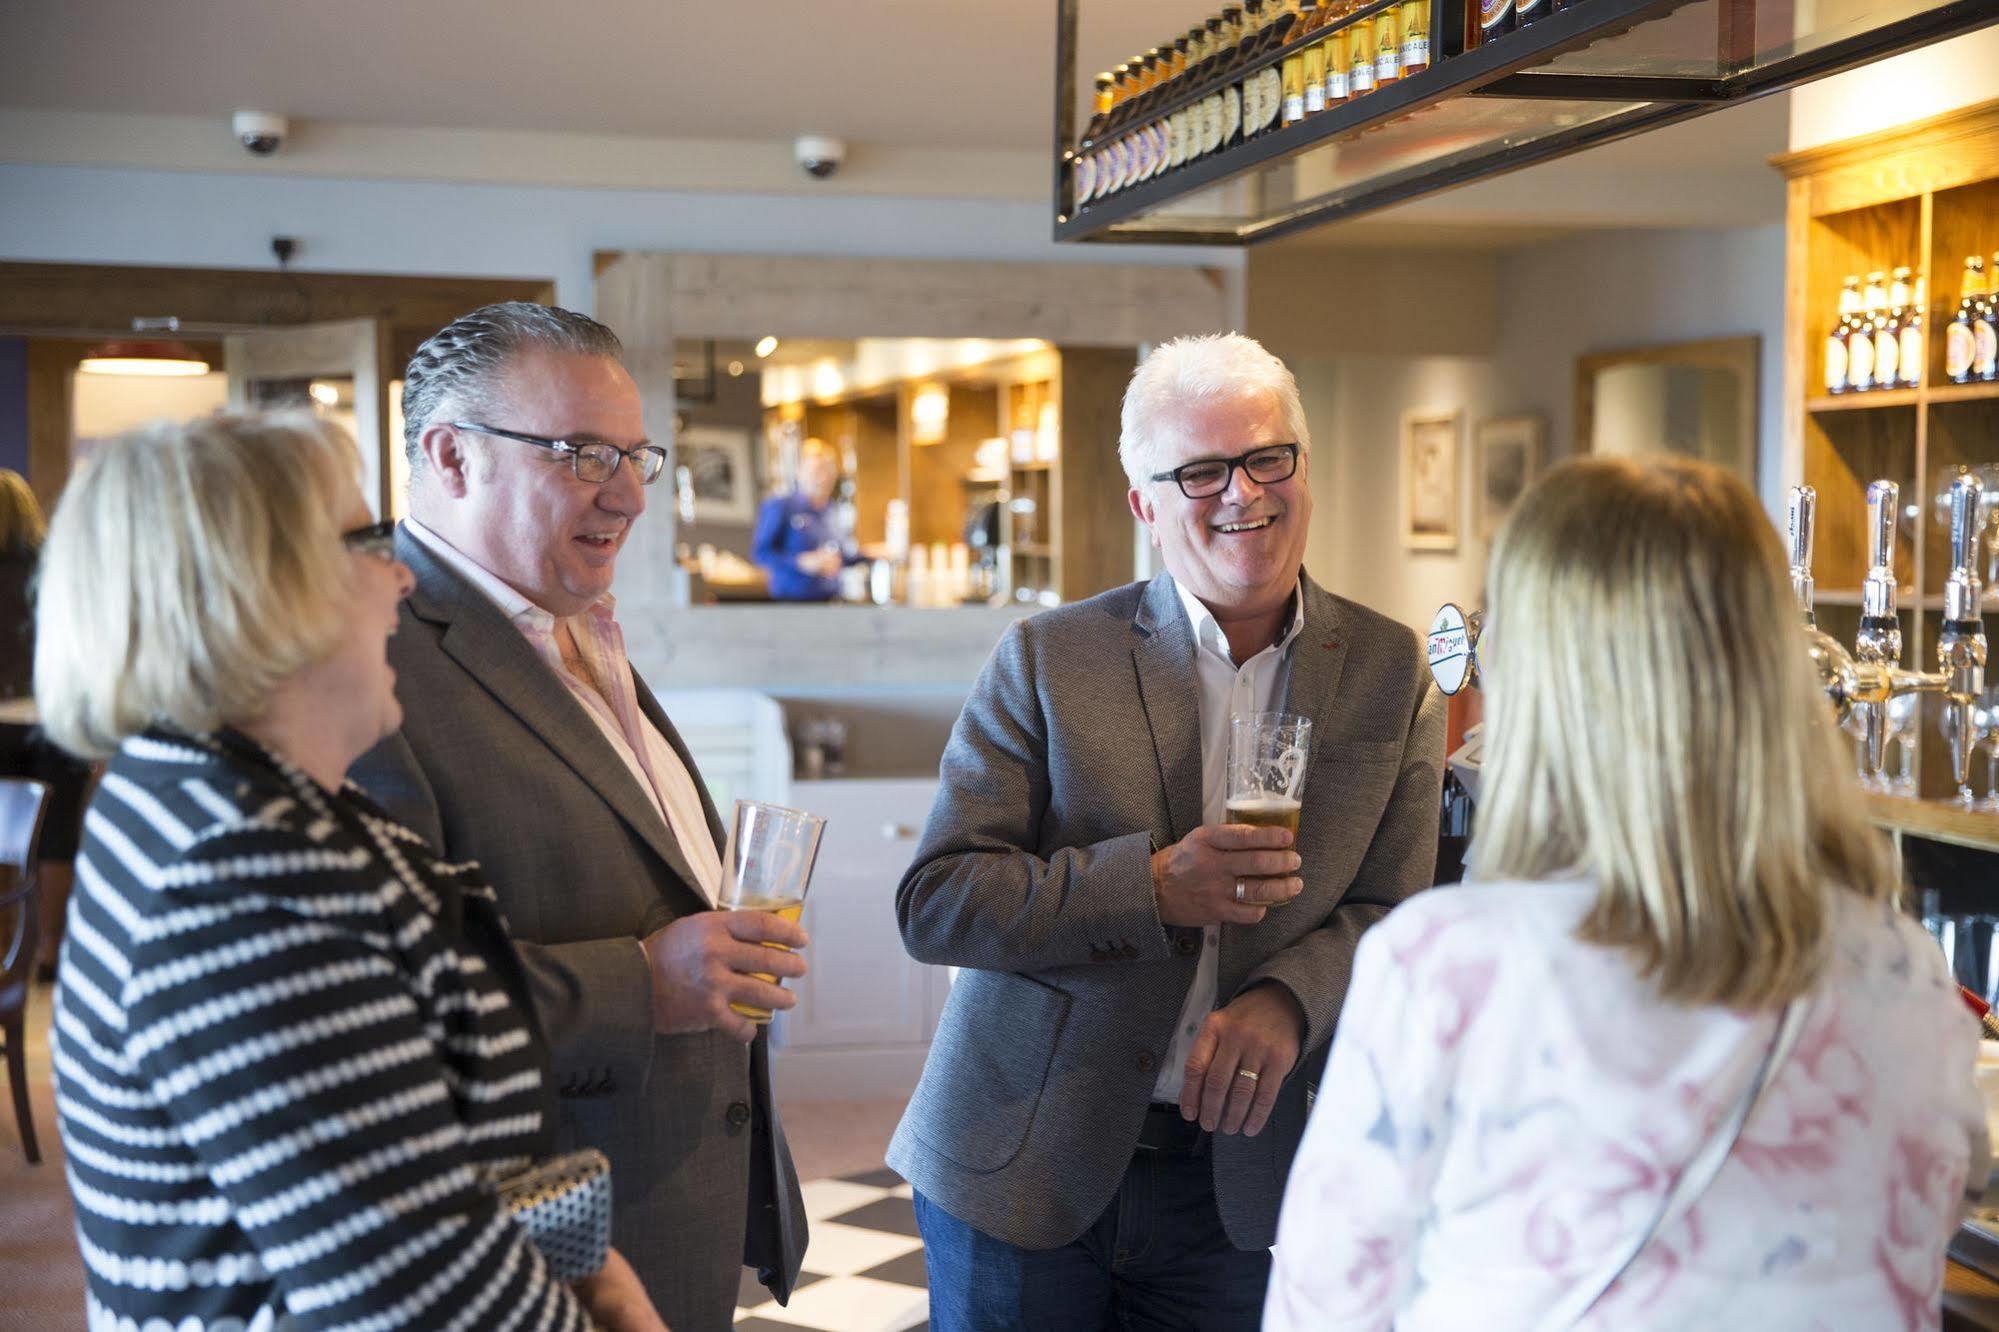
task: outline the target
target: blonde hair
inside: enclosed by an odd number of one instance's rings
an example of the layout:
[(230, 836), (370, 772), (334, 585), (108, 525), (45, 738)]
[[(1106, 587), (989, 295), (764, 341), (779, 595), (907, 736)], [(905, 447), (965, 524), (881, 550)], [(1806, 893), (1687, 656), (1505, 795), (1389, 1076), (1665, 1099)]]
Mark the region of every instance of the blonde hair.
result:
[(70, 482), (55, 511), (43, 555), (37, 603), (35, 693), (42, 724), (62, 746), (83, 756), (104, 757), (125, 737), (160, 722), (196, 734), (257, 719), (279, 681), (327, 655), (336, 645), (352, 583), (336, 507), (344, 478), (350, 485), (359, 467), (354, 444), (339, 428), (303, 413), (222, 415), (184, 424), (159, 424), (114, 439)]
[(30, 557), (38, 551), (46, 536), (46, 525), (41, 508), (28, 482), (17, 472), (10, 469), (0, 469), (0, 556), (15, 557)]
[(1585, 941), (1621, 948), (1670, 1002), (1756, 1008), (1787, 1002), (1812, 986), (1826, 955), (1833, 891), (1891, 900), (1897, 885), (1886, 841), (1869, 826), (1847, 748), (1808, 662), (1777, 536), (1751, 491), (1724, 469), (1687, 460), (1590, 459), (1563, 465), (1527, 494), (1499, 537), (1488, 578), (1490, 620), (1481, 647), (1487, 702), (1485, 768), (1470, 870), (1479, 880), (1587, 877), (1598, 893), (1577, 934)]

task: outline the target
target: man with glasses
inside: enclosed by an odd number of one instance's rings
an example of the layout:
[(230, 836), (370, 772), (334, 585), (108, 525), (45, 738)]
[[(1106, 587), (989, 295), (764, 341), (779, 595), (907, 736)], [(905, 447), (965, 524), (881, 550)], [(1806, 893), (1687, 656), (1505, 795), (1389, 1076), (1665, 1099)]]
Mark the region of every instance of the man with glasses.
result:
[[(944, 755), (941, 791), (896, 903), (905, 945), (919, 961), (963, 967), (888, 1161), (913, 1184), (931, 1284), (931, 1326), (943, 1330), (1138, 1327), (1257, 1328), (1278, 1210), (1362, 931), (1431, 880), (1436, 845), (1445, 715), (1413, 631), (1319, 588), (1302, 570), (1311, 510), (1308, 432), (1293, 375), (1254, 341), (1231, 334), (1163, 344), (1137, 368), (1124, 398), (1120, 449), (1131, 508), (1160, 552), (1166, 573), (1011, 625), (975, 687)], [(1313, 740), (1297, 830), (1225, 823), (1230, 717), (1275, 710), (1310, 718)]]
[(802, 976), (804, 958), (760, 945), (804, 946), (804, 931), (770, 913), (714, 911), (723, 830), (685, 745), (627, 659), (610, 589), (617, 557), (667, 458), (646, 436), (640, 397), (610, 329), (570, 312), (516, 301), (462, 316), (417, 349), (403, 391), (411, 502), (394, 547), (417, 578), (390, 649), (406, 722), (354, 770), (364, 787), (452, 859), (479, 860), (497, 892), (532, 983), (532, 1001), (552, 1050), (559, 1150), (596, 1146), (613, 1164), (614, 1237), (675, 1332), (730, 1326), (745, 1262), (783, 1299), (796, 1279), (806, 1236), (798, 1189), (769, 1087), (766, 1039), (728, 1005), (788, 1009), (795, 997), (756, 975)]

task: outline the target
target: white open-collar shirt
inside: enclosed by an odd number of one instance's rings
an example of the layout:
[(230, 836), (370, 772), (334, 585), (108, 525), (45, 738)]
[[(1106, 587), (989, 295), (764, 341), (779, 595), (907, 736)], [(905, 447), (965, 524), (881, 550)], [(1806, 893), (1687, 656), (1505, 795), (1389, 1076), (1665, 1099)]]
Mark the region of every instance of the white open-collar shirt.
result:
[[(1175, 578), (1174, 587), (1194, 632), (1201, 748), (1202, 820), (1207, 826), (1225, 823), (1231, 722), (1233, 715), (1277, 710), (1288, 687), (1294, 643), (1305, 624), (1302, 589), (1294, 589), (1290, 625), (1277, 641), (1239, 665), (1232, 658), (1226, 636), (1208, 608)], [(1174, 1033), (1167, 1060), (1163, 1060), (1152, 1097), (1157, 1102), (1178, 1102), (1183, 1085), (1185, 1065), (1204, 1020), (1218, 1005), (1219, 926), (1204, 927), (1204, 946)]]

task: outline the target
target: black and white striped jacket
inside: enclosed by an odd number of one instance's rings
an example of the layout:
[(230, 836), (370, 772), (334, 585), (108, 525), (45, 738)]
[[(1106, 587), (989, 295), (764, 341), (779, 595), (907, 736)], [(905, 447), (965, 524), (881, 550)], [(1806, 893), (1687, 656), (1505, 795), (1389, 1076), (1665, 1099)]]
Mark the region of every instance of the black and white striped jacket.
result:
[(473, 865), (446, 865), (351, 786), (336, 795), (238, 732), (193, 738), (158, 729), (123, 743), (89, 808), (71, 905), (51, 1041), (59, 1115), (94, 1331), (250, 1332), (278, 1325), (318, 1328), (574, 1329), (588, 1326), (572, 1292), (549, 1277), (540, 1255), (498, 1207), (489, 1177), (547, 1152), (546, 1056), (493, 896)]

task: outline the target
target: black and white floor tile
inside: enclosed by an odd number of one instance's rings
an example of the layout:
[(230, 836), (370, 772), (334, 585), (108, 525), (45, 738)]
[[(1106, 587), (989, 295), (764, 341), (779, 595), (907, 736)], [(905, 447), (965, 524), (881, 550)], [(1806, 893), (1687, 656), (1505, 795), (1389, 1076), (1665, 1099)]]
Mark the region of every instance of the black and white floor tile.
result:
[(779, 1306), (749, 1271), (744, 1274), (735, 1323), (737, 1332), (913, 1332), (928, 1326), (927, 1274), (908, 1184), (886, 1169), (858, 1175), (806, 1182), (801, 1188), (812, 1233), (798, 1286), (788, 1306)]

